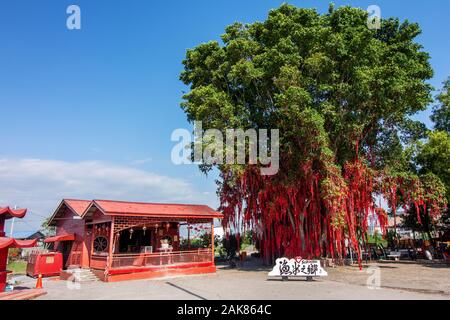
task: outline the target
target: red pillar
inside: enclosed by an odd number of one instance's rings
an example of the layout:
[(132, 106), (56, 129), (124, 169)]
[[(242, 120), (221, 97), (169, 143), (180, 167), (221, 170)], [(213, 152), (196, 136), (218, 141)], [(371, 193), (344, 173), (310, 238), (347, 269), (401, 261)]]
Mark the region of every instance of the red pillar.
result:
[(188, 249), (189, 251), (191, 246), (190, 239), (190, 225), (188, 221), (187, 225), (188, 235), (187, 234), (188, 245)]
[(8, 248), (2, 248), (4, 249), (0, 249), (0, 293), (3, 292), (6, 286), (7, 274), (8, 273), (6, 270), (6, 264), (8, 253)]
[(114, 245), (115, 247), (114, 240), (114, 217), (112, 217), (112, 219), (109, 230), (109, 255), (107, 267), (106, 268), (108, 272), (111, 269), (113, 261)]
[[(8, 253), (8, 247), (5, 248), (1, 249), (0, 250), (0, 292), (3, 292), (5, 288), (6, 284), (7, 274), (6, 269), (6, 265)], [(5, 233), (4, 232), (4, 220), (5, 222), (4, 216), (0, 216), (0, 237), (4, 237)]]
[(214, 237), (215, 239), (214, 230), (214, 219), (212, 219), (211, 224), (211, 241), (212, 257), (212, 262), (214, 263), (215, 254)]

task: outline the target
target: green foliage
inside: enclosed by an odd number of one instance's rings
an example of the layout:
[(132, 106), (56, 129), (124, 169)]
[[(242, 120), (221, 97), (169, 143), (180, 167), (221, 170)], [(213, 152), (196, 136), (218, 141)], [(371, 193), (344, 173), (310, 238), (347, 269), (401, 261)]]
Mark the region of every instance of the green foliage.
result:
[[(206, 232), (202, 232), (198, 237), (190, 239), (190, 248), (193, 249), (202, 248), (206, 248), (210, 247), (211, 243), (211, 233)], [(187, 238), (182, 238), (180, 242), (180, 246), (182, 250), (187, 250), (189, 246), (189, 242)], [(219, 240), (215, 238), (214, 241), (216, 246), (219, 242)]]
[(375, 232), (374, 235), (370, 236), (369, 234), (367, 237), (367, 244), (383, 245), (381, 246), (386, 247), (387, 247), (388, 241), (384, 239), (383, 238), (382, 234)]
[(23, 260), (13, 260), (15, 261), (10, 261), (7, 266), (7, 270), (10, 270), (15, 275), (21, 274), (22, 275), (26, 274), (27, 262)]
[(42, 222), (40, 231), (45, 235), (47, 236), (50, 235), (54, 235), (56, 232), (56, 227), (54, 226), (50, 226), (49, 224), (51, 217), (49, 217)]
[(450, 202), (450, 134), (444, 131), (434, 131), (429, 133), (428, 141), (419, 144), (418, 147), (417, 162), (420, 167), (420, 172), (425, 173), (432, 173), (437, 176), (443, 182), (446, 189), (447, 198)]
[[(449, 228), (449, 210), (443, 210), (445, 207), (445, 202), (449, 203), (450, 199), (450, 145), (449, 120), (449, 98), (450, 80), (446, 80), (443, 89), (437, 98), (440, 104), (434, 107), (431, 118), (435, 123), (435, 130), (427, 132), (427, 139), (423, 140), (414, 140), (407, 149), (408, 151), (406, 157), (410, 157), (415, 171), (420, 175), (421, 189), (417, 191), (423, 193), (422, 197), (426, 204), (427, 202), (426, 213), (424, 208), (409, 208), (409, 213), (405, 218), (404, 225), (409, 228), (426, 233), (430, 238), (430, 232), (438, 226), (440, 230), (445, 230)], [(440, 223), (436, 223), (436, 217)], [(446, 199), (442, 196), (446, 195)]]
[(8, 251), (8, 259), (12, 260), (10, 261), (15, 261), (20, 259), (21, 248), (10, 248)]
[(433, 113), (431, 118), (435, 124), (435, 130), (445, 131), (450, 135), (450, 76), (444, 83), (443, 89), (436, 99), (441, 103), (433, 108)]
[(247, 230), (241, 239), (241, 249), (245, 249), (245, 248), (254, 244), (253, 237), (253, 233), (251, 230)]
[(426, 214), (423, 208), (419, 208), (420, 222), (417, 218), (416, 208), (410, 207), (408, 211), (403, 220), (402, 227), (415, 231), (423, 233), (428, 233), (435, 230), (433, 223), (429, 214)]
[(391, 245), (394, 241), (398, 241), (400, 240), (400, 236), (398, 235), (396, 231), (392, 230), (388, 230), (387, 234), (386, 235), (386, 239), (389, 245)]
[[(227, 27), (222, 37), (223, 45), (216, 41), (205, 43), (187, 51), (181, 79), (191, 90), (183, 96), (182, 106), (190, 121), (203, 120), (203, 129), (216, 128), (223, 131), (227, 128), (280, 128), (280, 154), (293, 163), (310, 158), (330, 160), (334, 157), (341, 165), (355, 156), (355, 140), (361, 140), (359, 153), (366, 153), (370, 149), (379, 156), (379, 166), (402, 152), (398, 136), (417, 138), (421, 136), (422, 125), (410, 121), (409, 116), (420, 110), (424, 110), (430, 101), (430, 86), (424, 82), (432, 76), (428, 55), (414, 39), (420, 32), (419, 25), (406, 21), (401, 23), (398, 19), (383, 20), (381, 30), (369, 30), (366, 25), (367, 13), (359, 8), (343, 7), (335, 9), (330, 5), (330, 13), (322, 15), (313, 9), (304, 9), (285, 4), (270, 12), (266, 21), (247, 24), (236, 23)], [(228, 168), (224, 165), (221, 169), (240, 170), (235, 167)]]

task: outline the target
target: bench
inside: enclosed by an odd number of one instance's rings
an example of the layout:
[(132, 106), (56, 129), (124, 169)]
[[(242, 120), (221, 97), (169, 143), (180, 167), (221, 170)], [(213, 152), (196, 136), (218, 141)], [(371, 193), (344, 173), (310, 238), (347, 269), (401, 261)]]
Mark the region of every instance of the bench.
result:
[(392, 252), (394, 251), (391, 252), (387, 255), (388, 259), (391, 258), (396, 261), (400, 260), (401, 254), (401, 252)]

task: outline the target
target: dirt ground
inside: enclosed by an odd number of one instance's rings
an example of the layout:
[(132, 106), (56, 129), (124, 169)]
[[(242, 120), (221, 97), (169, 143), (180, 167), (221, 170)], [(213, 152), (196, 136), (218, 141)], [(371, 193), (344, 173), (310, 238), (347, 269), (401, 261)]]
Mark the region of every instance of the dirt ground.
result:
[[(302, 278), (285, 281), (278, 279), (268, 279), (267, 274), (270, 269), (262, 266), (258, 261), (249, 261), (244, 266), (234, 269), (230, 269), (226, 266), (218, 266), (217, 274), (200, 275), (152, 280), (141, 280), (113, 283), (93, 282), (76, 284), (54, 279), (44, 279), (44, 287), (49, 294), (37, 298), (46, 300), (71, 299), (103, 300), (108, 299), (168, 299), (172, 300), (187, 299), (221, 300), (234, 299), (255, 299), (266, 300), (289, 299), (369, 299), (450, 299), (450, 266), (435, 264), (426, 264), (403, 262), (388, 262), (365, 265), (361, 272), (357, 266), (326, 268), (329, 276), (308, 282)], [(32, 287), (35, 282), (33, 278), (21, 277), (22, 285)]]
[(450, 266), (442, 263), (415, 263), (407, 261), (403, 261), (393, 262), (376, 263), (365, 265), (361, 272), (357, 266), (333, 268), (328, 268), (329, 280), (343, 283), (366, 286), (369, 274), (367, 269), (373, 270), (378, 267), (380, 277), (380, 284), (381, 288), (406, 290), (412, 292), (418, 292), (430, 294), (441, 294), (450, 298)]

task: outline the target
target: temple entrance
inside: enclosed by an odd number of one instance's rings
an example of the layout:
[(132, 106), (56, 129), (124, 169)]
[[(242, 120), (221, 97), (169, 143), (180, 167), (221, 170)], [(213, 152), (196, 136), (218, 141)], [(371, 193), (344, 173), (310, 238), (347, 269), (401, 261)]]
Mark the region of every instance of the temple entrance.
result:
[(62, 241), (60, 244), (61, 251), (63, 260), (63, 269), (67, 269), (67, 263), (70, 256), (71, 251), (73, 243), (73, 241)]
[(127, 229), (120, 232), (119, 243), (119, 253), (132, 253), (149, 252), (147, 253), (153, 252), (153, 248), (152, 244), (153, 236), (152, 231), (148, 230), (138, 229), (132, 230), (134, 229)]

